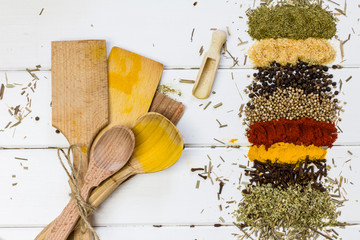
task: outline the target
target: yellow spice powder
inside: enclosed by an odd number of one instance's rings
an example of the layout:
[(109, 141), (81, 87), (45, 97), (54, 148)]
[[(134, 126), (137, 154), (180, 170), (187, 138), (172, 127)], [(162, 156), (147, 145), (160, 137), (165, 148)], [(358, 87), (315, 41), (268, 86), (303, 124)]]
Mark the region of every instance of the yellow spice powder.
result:
[(312, 160), (324, 159), (328, 150), (313, 145), (306, 146), (302, 145), (296, 145), (292, 143), (288, 143), (280, 142), (281, 143), (276, 143), (266, 150), (264, 144), (258, 147), (254, 145), (250, 147), (248, 154), (249, 159), (252, 161), (257, 160), (263, 162), (270, 160), (271, 162), (295, 164), (301, 161), (306, 159), (306, 156), (309, 156), (309, 159)]
[(274, 39), (273, 38), (260, 40), (255, 42), (249, 50), (248, 55), (254, 66), (259, 67), (269, 66), (273, 61), (280, 63), (281, 65), (285, 65), (289, 63), (295, 65), (299, 59), (310, 64), (317, 65), (324, 65), (329, 64), (335, 60), (336, 51), (329, 41), (324, 39), (314, 38), (310, 38), (303, 40), (297, 40), (293, 39), (283, 38)]

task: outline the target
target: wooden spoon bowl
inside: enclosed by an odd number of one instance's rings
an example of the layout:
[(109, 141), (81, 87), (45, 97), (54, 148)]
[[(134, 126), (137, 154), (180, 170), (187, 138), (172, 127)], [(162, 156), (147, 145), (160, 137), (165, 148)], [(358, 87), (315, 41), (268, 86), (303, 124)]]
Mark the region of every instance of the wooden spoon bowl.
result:
[(99, 205), (123, 182), (131, 176), (142, 173), (148, 173), (160, 171), (168, 168), (177, 162), (181, 155), (183, 150), (183, 140), (180, 133), (172, 122), (160, 114), (151, 112), (144, 115), (137, 120), (132, 129), (135, 136), (135, 144), (134, 153), (130, 160), (122, 169), (93, 190), (89, 199), (89, 203), (95, 207)]
[[(89, 168), (85, 176), (85, 181), (83, 186), (80, 191), (80, 195), (86, 202), (87, 200), (91, 189), (99, 185), (103, 181), (112, 175), (126, 164), (133, 152), (134, 148), (134, 135), (130, 129), (124, 126), (115, 126), (102, 135), (90, 155), (90, 163)], [(73, 198), (55, 221), (54, 225), (50, 232), (45, 239), (50, 240), (66, 240), (79, 218), (79, 213), (77, 209), (76, 201)]]

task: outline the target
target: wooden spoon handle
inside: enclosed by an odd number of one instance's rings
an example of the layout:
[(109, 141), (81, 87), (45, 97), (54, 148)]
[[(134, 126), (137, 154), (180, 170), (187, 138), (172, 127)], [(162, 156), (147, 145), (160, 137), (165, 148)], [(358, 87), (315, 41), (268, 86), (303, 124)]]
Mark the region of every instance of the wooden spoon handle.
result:
[(118, 186), (130, 177), (136, 174), (136, 173), (132, 167), (128, 164), (126, 164), (122, 169), (109, 178), (103, 182), (91, 192), (90, 196), (88, 201), (92, 206), (97, 207), (115, 190)]
[(226, 34), (224, 31), (219, 30), (215, 30), (212, 35), (212, 39), (210, 47), (208, 51), (208, 53), (212, 55), (212, 54), (216, 55), (220, 57), (222, 47), (226, 40), (227, 35)]
[[(69, 235), (72, 231), (79, 218), (79, 213), (77, 207), (75, 199), (71, 199), (71, 200), (59, 216), (55, 219), (54, 224), (49, 233), (45, 238), (45, 240), (66, 240)], [(85, 201), (87, 200), (91, 186), (87, 184), (85, 184), (81, 190), (81, 195)]]
[[(82, 149), (81, 150), (81, 166), (79, 175), (78, 180), (78, 184), (80, 188), (83, 186), (84, 180), (88, 166), (88, 150)], [(54, 225), (56, 219), (50, 223), (36, 236), (35, 240), (44, 240), (46, 236), (47, 236)], [(73, 151), (73, 163), (75, 171), (76, 173), (77, 171), (80, 159), (79, 152), (77, 151)], [(71, 188), (70, 179), (69, 181), (70, 188)], [(69, 201), (68, 206), (70, 203)]]
[[(92, 192), (88, 201), (92, 206), (96, 207), (100, 205), (118, 186), (130, 177), (134, 175), (135, 175), (135, 173), (133, 169), (127, 163), (123, 168), (101, 184), (95, 189)], [(49, 224), (39, 233), (35, 239), (36, 240), (52, 239), (47, 237), (48, 236), (52, 230), (56, 223), (57, 219), (56, 219)], [(75, 228), (79, 225), (79, 221), (78, 221), (75, 227)], [(70, 202), (73, 201), (72, 199)]]

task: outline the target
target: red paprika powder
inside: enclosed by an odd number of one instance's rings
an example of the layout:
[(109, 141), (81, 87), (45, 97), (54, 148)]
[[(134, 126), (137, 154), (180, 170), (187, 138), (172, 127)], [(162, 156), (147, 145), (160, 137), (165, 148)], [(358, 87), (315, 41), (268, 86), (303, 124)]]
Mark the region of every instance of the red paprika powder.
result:
[(248, 130), (247, 135), (249, 142), (258, 146), (265, 145), (266, 149), (270, 147), (273, 143), (282, 142), (291, 143), (300, 145), (301, 144), (308, 146), (312, 144), (316, 146), (325, 146), (332, 147), (332, 144), (337, 140), (337, 130), (334, 123), (321, 122), (308, 118), (303, 118), (296, 120), (289, 120), (282, 118), (282, 119), (263, 122), (257, 122), (251, 125)]

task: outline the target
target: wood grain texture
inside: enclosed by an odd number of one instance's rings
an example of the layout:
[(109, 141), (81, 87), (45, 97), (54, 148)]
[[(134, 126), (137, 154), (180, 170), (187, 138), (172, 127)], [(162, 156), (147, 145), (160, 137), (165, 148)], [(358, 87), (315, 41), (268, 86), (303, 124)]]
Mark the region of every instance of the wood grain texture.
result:
[(133, 155), (124, 168), (102, 183), (100, 186), (93, 190), (89, 199), (89, 203), (94, 206), (98, 206), (100, 204), (123, 182), (132, 175), (144, 173), (150, 173), (164, 170), (175, 164), (182, 154), (183, 148), (183, 140), (181, 135), (175, 126), (165, 117), (157, 113), (148, 113), (138, 119), (135, 123), (132, 129), (135, 136), (135, 146)]
[[(96, 137), (93, 145), (96, 145), (102, 135), (113, 126), (120, 124), (124, 125), (131, 126), (136, 119), (147, 112), (149, 108), (162, 74), (163, 68), (162, 64), (134, 53), (128, 51), (117, 47), (114, 47), (111, 52), (108, 60), (109, 82), (109, 123)], [(80, 229), (75, 229), (74, 236), (70, 236), (70, 239), (75, 239), (79, 240), (86, 239), (90, 237), (88, 233), (82, 234)], [(44, 235), (51, 226), (51, 222), (39, 235), (37, 239), (41, 239), (40, 236)]]
[[(117, 47), (113, 47), (110, 53), (108, 61), (109, 85), (109, 116), (110, 120), (108, 126), (98, 135), (100, 136), (108, 129), (118, 124), (125, 125), (131, 127), (134, 121), (139, 117), (147, 112), (154, 96), (155, 91), (160, 81), (163, 69), (163, 65), (153, 60)], [(92, 240), (88, 233), (83, 234), (79, 228), (74, 233), (74, 240)], [(94, 145), (97, 141), (98, 137), (94, 141)], [(72, 240), (72, 237), (68, 240)]]
[(213, 31), (211, 43), (209, 50), (205, 54), (196, 79), (192, 92), (195, 97), (201, 99), (205, 99), (209, 97), (215, 78), (216, 74), (221, 58), (221, 50), (226, 40), (227, 36), (225, 32), (220, 30)]
[[(174, 125), (179, 121), (185, 110), (185, 106), (179, 102), (178, 102), (163, 94), (156, 92), (154, 99), (150, 108), (150, 111), (157, 112), (166, 116)], [(99, 200), (93, 202), (91, 203), (95, 205), (99, 205), (101, 199), (105, 199), (114, 189), (129, 178), (134, 175), (133, 168), (127, 165), (121, 169), (117, 175), (116, 181), (112, 181), (108, 180), (103, 183), (103, 188), (107, 187), (107, 191), (103, 192), (97, 196)], [(71, 234), (68, 238), (68, 240), (71, 240), (75, 238), (85, 239), (91, 237), (88, 233), (83, 234), (80, 228), (76, 228)], [(36, 240), (44, 239), (47, 234), (50, 230), (54, 223), (54, 221), (49, 224), (40, 232), (36, 238)], [(113, 186), (113, 188), (110, 187)]]
[[(120, 169), (126, 164), (133, 152), (135, 143), (135, 136), (129, 128), (122, 126), (115, 126), (104, 133), (101, 137), (91, 153), (89, 168), (85, 176), (84, 184), (80, 191), (80, 195), (85, 202), (87, 200), (91, 189), (99, 185), (103, 181)], [(77, 207), (76, 199), (72, 199), (56, 220), (54, 225), (45, 239), (48, 240), (66, 240), (80, 216)]]
[[(173, 124), (165, 117), (157, 113), (148, 113), (138, 119), (133, 128), (134, 136), (136, 132), (135, 141), (136, 147), (132, 156), (127, 164), (112, 176), (104, 181), (96, 188), (92, 192), (88, 201), (92, 206), (97, 207), (122, 183), (135, 174), (156, 172), (166, 169), (175, 164), (182, 154), (183, 148), (183, 140), (181, 135)], [(52, 222), (41, 231), (36, 238), (36, 240), (51, 239), (49, 236), (57, 220)], [(66, 214), (74, 214), (73, 210), (65, 208)], [(79, 227), (75, 227), (75, 232), (80, 231)], [(69, 204), (73, 204), (72, 199)], [(77, 236), (74, 234), (71, 238)]]
[(109, 76), (110, 122), (109, 126), (119, 124), (131, 127), (135, 120), (140, 116), (148, 112), (150, 106), (161, 77), (163, 69), (163, 65), (153, 60), (114, 46), (110, 54), (108, 61)]
[[(86, 172), (88, 159), (87, 154), (93, 139), (100, 129), (104, 127), (108, 121), (108, 90), (106, 52), (106, 44), (105, 40), (85, 40), (81, 41), (64, 41), (52, 42), (52, 124), (65, 135), (70, 144), (76, 144), (81, 147), (82, 157), (82, 161), (80, 181)], [(74, 167), (78, 166), (79, 155), (74, 154)]]
[(174, 124), (176, 125), (181, 118), (185, 110), (185, 106), (181, 103), (159, 92), (156, 92), (154, 98), (150, 107), (149, 112), (156, 112), (163, 115), (164, 116), (168, 119)]
[[(82, 162), (79, 181), (80, 186), (86, 173), (88, 161), (88, 153), (93, 139), (100, 129), (103, 128), (108, 121), (108, 94), (107, 63), (106, 40), (85, 40), (83, 41), (61, 41), (52, 43), (52, 89), (53, 125), (61, 131), (66, 137), (70, 144), (78, 144), (81, 148), (81, 155)], [(80, 157), (77, 152), (74, 155), (74, 166), (77, 167), (79, 162)]]
[[(196, 239), (202, 240), (237, 239), (231, 233), (241, 233), (236, 228), (225, 226), (214, 228), (214, 223), (220, 223), (219, 216), (224, 217), (227, 225), (231, 225), (232, 216), (219, 211), (217, 197), (218, 186), (213, 186), (190, 171), (190, 167), (201, 167), (208, 163), (207, 153), (217, 163), (220, 154), (226, 161), (226, 170), (233, 173), (215, 172), (235, 181), (244, 170), (230, 164), (232, 162), (246, 165), (247, 160), (243, 155), (247, 153), (247, 147), (240, 149), (210, 148), (211, 145), (219, 145), (213, 138), (229, 143), (231, 139), (239, 139), (235, 144), (248, 145), (242, 120), (237, 116), (240, 105), (248, 101), (242, 90), (251, 82), (253, 72), (250, 59), (245, 60), (247, 49), (253, 42), (247, 33), (245, 10), (258, 6), (262, 1), (220, 1), (216, 0), (200, 1), (194, 6), (194, 1), (162, 1), (160, 6), (151, 1), (138, 0), (126, 1), (105, 1), (100, 4), (96, 0), (62, 1), (3, 1), (0, 27), (3, 35), (0, 46), (0, 78), (5, 85), (4, 71), (8, 74), (9, 83), (21, 83), (25, 87), (31, 76), (23, 69), (41, 65), (41, 71), (35, 73), (41, 78), (32, 97), (32, 113), (18, 126), (0, 133), (0, 146), (12, 149), (0, 150), (0, 190), (0, 240), (31, 240), (50, 221), (59, 214), (59, 210), (67, 203), (69, 188), (66, 183), (66, 177), (57, 160), (56, 151), (47, 147), (67, 147), (68, 143), (62, 134), (57, 134), (51, 124), (51, 61), (51, 41), (66, 39), (106, 39), (108, 51), (117, 45), (129, 50), (138, 52), (164, 64), (165, 68), (161, 84), (165, 84), (182, 92), (182, 96), (168, 94), (186, 105), (186, 112), (177, 125), (187, 146), (180, 161), (168, 170), (154, 174), (141, 174), (121, 185), (99, 208), (93, 223), (102, 240), (117, 240), (121, 238), (134, 240), (147, 239), (166, 240), (170, 236), (173, 240)], [(323, 0), (323, 6), (329, 5), (329, 12), (336, 8), (346, 11), (343, 4), (347, 3), (346, 16), (337, 14), (338, 38), (344, 42), (351, 33), (351, 38), (344, 46), (345, 59), (342, 63), (338, 39), (330, 40), (338, 52), (335, 63), (347, 67), (341, 70), (330, 71), (336, 81), (342, 80), (344, 84), (338, 100), (347, 102), (340, 126), (343, 132), (328, 154), (328, 159), (334, 158), (337, 166), (329, 171), (337, 179), (345, 160), (353, 159), (343, 167), (348, 170), (344, 176), (355, 185), (345, 185), (349, 200), (341, 210), (341, 219), (348, 221), (359, 221), (359, 215), (353, 212), (359, 208), (360, 193), (359, 189), (360, 119), (358, 108), (360, 82), (355, 80), (360, 79), (360, 30), (358, 1), (336, 1), (340, 6)], [(231, 34), (227, 41), (227, 50), (240, 62), (232, 68), (234, 62), (227, 52), (222, 58), (213, 89), (216, 93), (207, 100), (196, 100), (191, 93), (192, 84), (179, 84), (178, 79), (195, 79), (203, 56), (199, 54), (199, 48), (208, 49), (213, 27), (225, 30), (227, 25)], [(2, 128), (10, 121), (6, 106), (16, 106), (21, 92), (19, 87), (5, 89), (4, 97), (0, 104), (5, 109), (1, 111)], [(360, 228), (356, 226), (336, 230), (341, 238), (348, 240), (358, 239)], [(233, 199), (240, 199), (239, 192), (228, 183), (223, 190)], [(30, 168), (26, 172), (13, 157), (24, 157), (30, 159), (24, 164)], [(219, 129), (216, 119), (229, 127)], [(200, 189), (195, 189), (196, 180), (201, 180)], [(223, 102), (221, 107), (213, 109), (212, 105)], [(206, 110), (202, 109), (210, 100), (211, 104)], [(350, 82), (344, 82), (349, 76), (354, 76)], [(34, 121), (35, 116), (39, 116), (41, 121)], [(45, 193), (48, 198), (38, 198)], [(11, 178), (11, 174), (16, 174), (16, 179)], [(158, 229), (155, 224), (165, 226)]]

